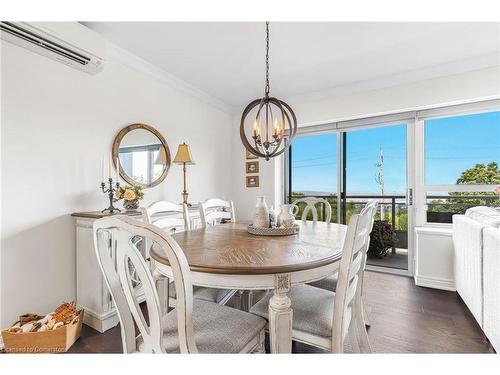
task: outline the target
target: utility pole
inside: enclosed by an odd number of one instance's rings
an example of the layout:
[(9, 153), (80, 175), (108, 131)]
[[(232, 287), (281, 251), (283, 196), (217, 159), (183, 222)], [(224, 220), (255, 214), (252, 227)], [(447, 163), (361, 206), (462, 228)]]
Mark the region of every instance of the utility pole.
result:
[[(384, 155), (383, 150), (384, 149), (380, 148), (378, 162), (374, 166), (378, 167), (378, 171), (375, 177), (375, 181), (379, 184), (380, 188), (381, 196), (383, 197), (384, 195)], [(385, 219), (384, 205), (380, 204), (380, 219), (383, 220)], [(382, 198), (382, 202), (381, 202), (382, 204), (383, 200)]]

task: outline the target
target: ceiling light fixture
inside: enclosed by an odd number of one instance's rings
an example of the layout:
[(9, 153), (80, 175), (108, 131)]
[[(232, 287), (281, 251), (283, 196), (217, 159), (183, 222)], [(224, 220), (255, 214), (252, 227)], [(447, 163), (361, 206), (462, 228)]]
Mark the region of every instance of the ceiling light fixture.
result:
[[(247, 150), (255, 156), (262, 157), (268, 160), (283, 153), (292, 143), (297, 131), (297, 122), (295, 114), (289, 105), (283, 101), (269, 95), (270, 88), (269, 81), (269, 22), (266, 22), (266, 72), (265, 95), (263, 98), (254, 100), (246, 106), (242, 114), (240, 126), (240, 137), (243, 144)], [(247, 121), (251, 126), (251, 136), (248, 136), (245, 127), (247, 118), (254, 121)]]

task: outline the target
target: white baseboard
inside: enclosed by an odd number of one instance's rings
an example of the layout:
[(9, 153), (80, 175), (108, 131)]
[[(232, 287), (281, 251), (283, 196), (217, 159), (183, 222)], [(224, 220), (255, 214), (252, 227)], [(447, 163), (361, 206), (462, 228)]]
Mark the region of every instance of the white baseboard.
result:
[(451, 291), (456, 291), (454, 280), (439, 278), (435, 277), (423, 276), (415, 275), (414, 280), (415, 278), (415, 284), (418, 286), (431, 288), (444, 290)]

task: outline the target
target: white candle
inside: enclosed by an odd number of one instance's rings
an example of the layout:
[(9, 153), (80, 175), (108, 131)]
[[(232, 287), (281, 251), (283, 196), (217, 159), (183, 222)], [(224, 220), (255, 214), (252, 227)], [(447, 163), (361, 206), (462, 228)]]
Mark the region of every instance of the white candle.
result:
[(105, 182), (105, 156), (102, 156), (101, 164), (102, 180), (100, 181)]
[(116, 164), (115, 179), (115, 183), (118, 183), (119, 181), (119, 158), (116, 158)]
[(111, 179), (112, 177), (112, 157), (110, 152), (109, 157), (109, 162), (108, 175), (108, 179)]

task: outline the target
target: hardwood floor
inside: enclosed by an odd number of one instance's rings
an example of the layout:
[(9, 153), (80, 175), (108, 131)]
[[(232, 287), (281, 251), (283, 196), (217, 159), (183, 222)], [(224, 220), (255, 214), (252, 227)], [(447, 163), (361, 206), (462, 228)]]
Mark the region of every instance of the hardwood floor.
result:
[[(373, 351), (377, 353), (493, 353), (492, 348), (465, 305), (456, 293), (414, 286), (413, 278), (372, 272), (365, 272), (365, 293), (366, 307), (371, 324), (368, 333)], [(102, 334), (84, 325), (81, 337), (70, 350), (70, 353), (122, 353), (120, 329), (116, 327)], [(293, 343), (293, 353), (321, 353), (322, 351), (300, 343)]]

